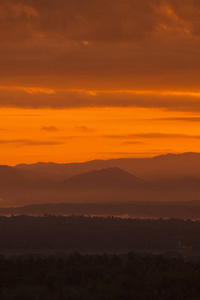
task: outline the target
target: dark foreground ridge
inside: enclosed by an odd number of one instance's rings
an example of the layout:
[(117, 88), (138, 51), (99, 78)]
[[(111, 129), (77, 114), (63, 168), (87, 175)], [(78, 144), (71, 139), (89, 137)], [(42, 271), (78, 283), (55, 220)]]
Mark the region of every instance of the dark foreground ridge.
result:
[(136, 251), (141, 252), (146, 251), (154, 253), (164, 253), (168, 255), (174, 254), (186, 257), (196, 257), (200, 256), (200, 221), (196, 221), (176, 219), (170, 219), (166, 220), (160, 219), (153, 220), (143, 219), (125, 219), (113, 217), (95, 217), (73, 216), (66, 217), (64, 216), (51, 216), (47, 215), (42, 217), (20, 216), (4, 217), (0, 217), (0, 234), (1, 238), (0, 245), (0, 253), (8, 255), (23, 253), (53, 253), (62, 252), (70, 254), (74, 252), (87, 253), (125, 253), (131, 251)]
[(131, 299), (138, 300), (155, 300), (200, 299), (200, 287), (199, 283), (200, 275), (200, 262), (193, 263), (178, 259), (167, 259), (162, 256), (144, 255), (130, 253), (127, 255), (83, 255), (75, 254), (68, 257), (54, 257), (56, 256), (43, 257), (37, 256), (33, 257), (15, 257), (8, 259), (0, 257), (0, 280), (1, 284), (0, 295), (1, 299), (8, 300), (20, 299), (33, 300), (103, 300), (127, 300)]

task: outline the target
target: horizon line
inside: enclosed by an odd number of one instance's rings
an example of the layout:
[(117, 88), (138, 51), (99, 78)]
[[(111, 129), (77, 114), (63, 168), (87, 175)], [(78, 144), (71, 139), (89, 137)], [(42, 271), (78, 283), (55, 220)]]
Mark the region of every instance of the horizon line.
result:
[(52, 161), (46, 161), (48, 162), (42, 161), (38, 161), (31, 163), (27, 163), (23, 162), (11, 165), (12, 164), (0, 164), (2, 166), (7, 166), (14, 167), (20, 165), (26, 165), (45, 164), (56, 164), (60, 165), (71, 164), (82, 164), (90, 162), (99, 161), (119, 160), (125, 159), (149, 159), (158, 157), (163, 156), (172, 155), (176, 155), (195, 154), (200, 154), (200, 152), (188, 151), (186, 152), (172, 152), (168, 152), (166, 153), (149, 156), (135, 157), (134, 156), (130, 157), (122, 157), (103, 159), (94, 159), (83, 161), (61, 162), (63, 163)]

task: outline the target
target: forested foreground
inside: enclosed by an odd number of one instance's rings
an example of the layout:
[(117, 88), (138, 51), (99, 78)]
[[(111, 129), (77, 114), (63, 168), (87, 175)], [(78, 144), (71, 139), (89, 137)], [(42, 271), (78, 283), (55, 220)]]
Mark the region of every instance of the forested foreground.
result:
[(88, 255), (83, 256), (76, 254), (63, 258), (53, 257), (18, 257), (7, 259), (0, 257), (0, 298), (5, 300), (9, 299), (22, 300), (22, 299), (31, 300), (60, 300), (108, 300), (127, 300), (131, 299), (138, 300), (147, 300), (166, 299), (170, 300), (193, 299), (200, 299), (200, 263), (191, 263), (176, 259), (167, 259), (162, 256), (144, 255), (130, 253), (127, 255)]
[(95, 217), (73, 216), (66, 217), (62, 216), (46, 216), (41, 217), (23, 216), (0, 217), (0, 253), (4, 254), (23, 253), (53, 253), (60, 252), (71, 253), (75, 252), (84, 253), (125, 253), (131, 251), (146, 251), (158, 253), (171, 252), (176, 252), (188, 256), (200, 256), (200, 221), (196, 221), (176, 219), (170, 219), (166, 220), (162, 219), (151, 220), (145, 219), (127, 219), (111, 217)]

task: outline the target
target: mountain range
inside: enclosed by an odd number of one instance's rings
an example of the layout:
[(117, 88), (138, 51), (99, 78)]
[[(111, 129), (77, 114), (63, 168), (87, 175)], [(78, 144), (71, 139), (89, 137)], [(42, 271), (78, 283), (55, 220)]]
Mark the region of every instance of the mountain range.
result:
[(67, 164), (45, 163), (38, 163), (30, 165), (22, 164), (14, 167), (6, 166), (0, 166), (0, 197), (1, 201), (0, 206), (25, 205), (30, 204), (51, 203), (70, 202), (75, 203), (100, 202), (105, 203), (116, 202), (149, 201), (157, 201), (161, 202), (168, 201), (181, 201), (200, 200), (200, 153), (185, 153), (183, 154), (170, 154), (149, 158), (142, 158), (138, 159), (134, 158), (91, 161), (83, 163)]
[(96, 160), (80, 163), (69, 163), (63, 164), (51, 163), (53, 162), (47, 163), (39, 162), (35, 164), (19, 164), (14, 167), (24, 171), (30, 171), (29, 176), (34, 176), (34, 174), (40, 178), (46, 178), (54, 180), (64, 180), (67, 178), (83, 173), (94, 170), (100, 170), (106, 168), (116, 167), (133, 174), (137, 177), (150, 180), (159, 178), (164, 177), (171, 179), (185, 177), (189, 176), (196, 177), (200, 177), (200, 153), (196, 153), (188, 152), (189, 153), (177, 154), (169, 154), (157, 156), (150, 158), (126, 158), (103, 160)]

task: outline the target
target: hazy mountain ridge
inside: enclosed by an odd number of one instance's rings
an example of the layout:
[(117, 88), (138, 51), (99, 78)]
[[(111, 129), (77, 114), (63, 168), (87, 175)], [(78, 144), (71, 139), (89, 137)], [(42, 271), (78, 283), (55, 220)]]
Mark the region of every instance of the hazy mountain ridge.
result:
[(117, 167), (111, 167), (98, 170), (94, 170), (79, 174), (71, 177), (65, 180), (56, 181), (45, 179), (32, 180), (25, 177), (26, 174), (15, 168), (4, 166), (0, 166), (0, 176), (3, 178), (1, 183), (2, 187), (6, 186), (22, 188), (32, 188), (39, 189), (43, 188), (48, 189), (90, 189), (110, 189), (108, 188), (117, 189), (159, 189), (157, 190), (164, 189), (173, 188), (180, 189), (191, 188), (200, 189), (200, 178), (193, 177), (189, 176), (176, 179), (169, 179), (165, 177), (150, 181), (144, 180), (139, 178), (132, 174)]
[[(111, 202), (134, 201), (158, 201), (162, 202), (167, 201), (181, 201), (200, 200), (200, 154), (196, 153), (185, 153), (183, 154), (169, 154), (152, 158), (138, 159), (130, 158), (116, 159), (105, 161), (100, 160), (83, 163), (70, 164), (40, 163), (32, 165), (19, 165), (15, 167), (0, 166), (0, 178), (2, 178), (0, 186), (0, 197), (2, 199), (2, 205), (22, 205), (29, 204), (69, 202), (79, 203), (94, 202), (103, 202), (107, 203)], [(74, 167), (73, 173), (80, 172), (73, 176), (69, 176), (71, 168)], [(136, 173), (134, 174), (125, 169), (134, 169)], [(80, 171), (85, 168), (90, 170), (85, 172)], [(57, 173), (53, 174), (55, 167)], [(172, 176), (167, 175), (172, 171)], [(143, 180), (146, 176), (149, 180)], [(121, 165), (121, 168), (115, 165)]]
[(29, 180), (28, 180), (24, 170), (19, 170), (15, 168), (8, 166), (4, 165), (0, 165), (0, 187), (3, 188), (11, 186), (19, 187), (22, 186), (29, 184)]
[(178, 178), (189, 176), (200, 177), (200, 153), (196, 153), (188, 152), (189, 153), (177, 154), (169, 154), (157, 156), (150, 158), (124, 158), (105, 160), (96, 160), (80, 163), (68, 163), (64, 164), (50, 163), (44, 163), (40, 162), (35, 164), (20, 164), (15, 166), (15, 168), (28, 171), (27, 170), (36, 172), (38, 176), (54, 180), (64, 180), (70, 177), (83, 173), (94, 170), (98, 170), (112, 167), (116, 167), (133, 174), (137, 177), (145, 179), (156, 179), (161, 177)]

